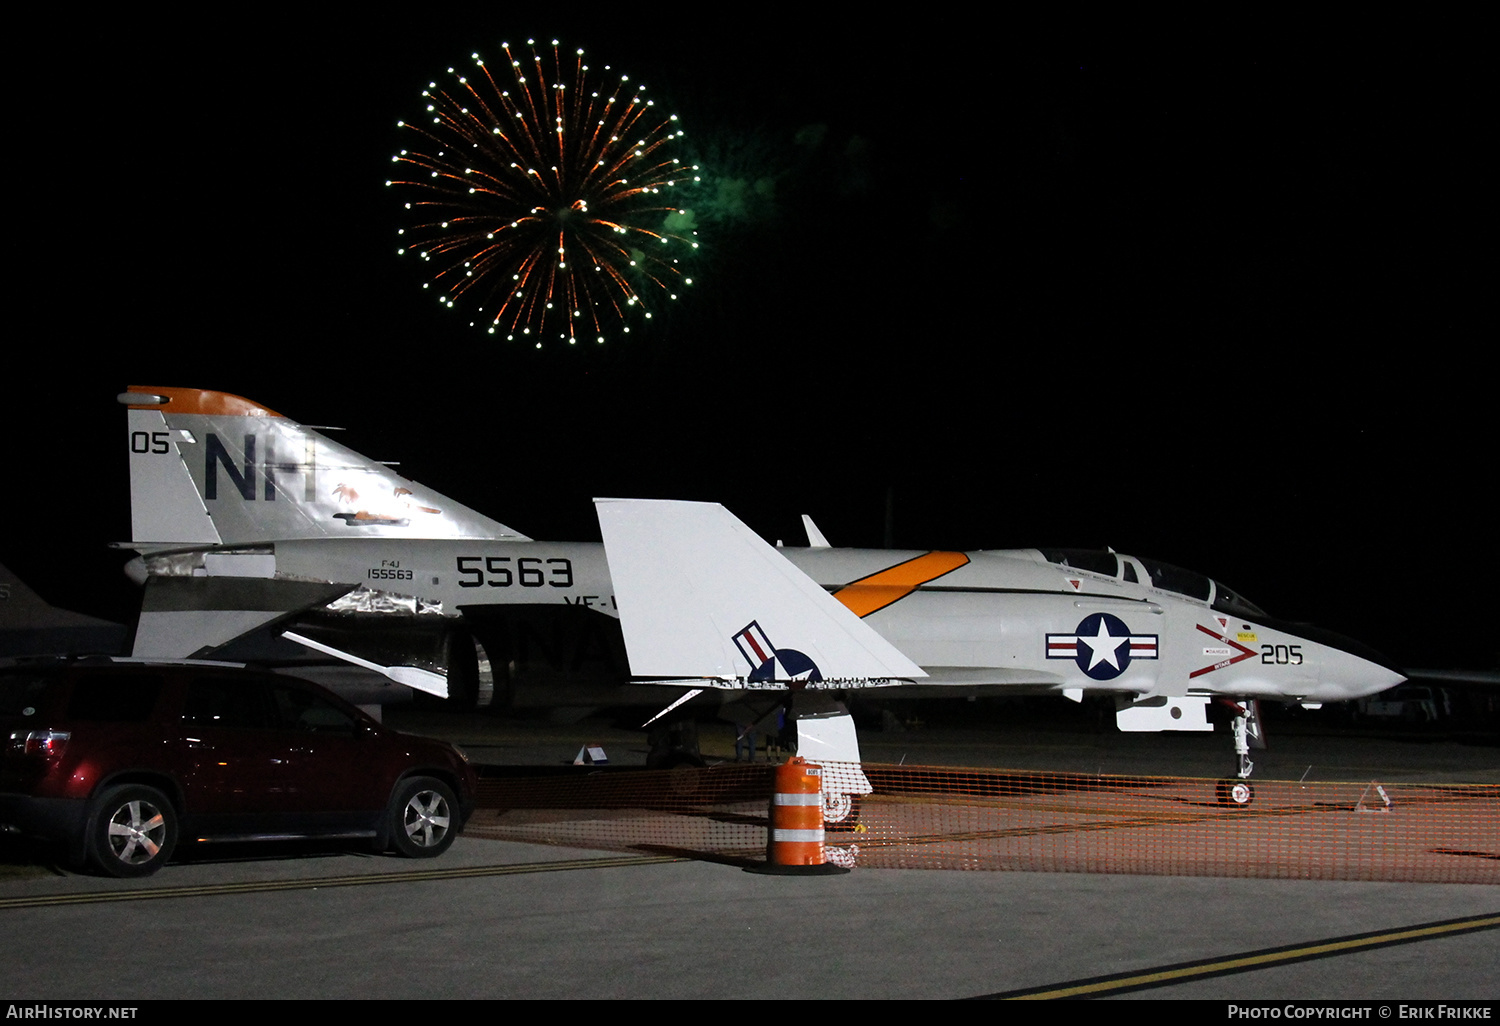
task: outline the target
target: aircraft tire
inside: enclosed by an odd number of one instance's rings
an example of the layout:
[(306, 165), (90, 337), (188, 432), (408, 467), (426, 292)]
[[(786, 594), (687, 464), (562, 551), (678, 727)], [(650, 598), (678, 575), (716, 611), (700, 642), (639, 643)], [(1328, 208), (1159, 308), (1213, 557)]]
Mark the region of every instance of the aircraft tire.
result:
[(861, 809), (861, 795), (853, 794), (824, 792), (822, 796), (823, 816), (825, 829), (852, 830), (858, 826)]
[(108, 789), (98, 796), (87, 822), (86, 846), (89, 862), (108, 875), (121, 878), (145, 877), (155, 873), (170, 859), (179, 837), (178, 816), (167, 797), (153, 788), (139, 785), (123, 785)]
[(389, 831), (397, 853), (409, 858), (435, 858), (450, 848), (457, 834), (458, 822), (458, 804), (453, 792), (447, 785), (436, 779), (417, 777), (402, 781), (394, 792), (389, 810)]
[(1254, 798), (1254, 791), (1253, 786), (1249, 781), (1241, 779), (1228, 779), (1219, 781), (1216, 786), (1216, 796), (1219, 804), (1243, 807), (1250, 805)]

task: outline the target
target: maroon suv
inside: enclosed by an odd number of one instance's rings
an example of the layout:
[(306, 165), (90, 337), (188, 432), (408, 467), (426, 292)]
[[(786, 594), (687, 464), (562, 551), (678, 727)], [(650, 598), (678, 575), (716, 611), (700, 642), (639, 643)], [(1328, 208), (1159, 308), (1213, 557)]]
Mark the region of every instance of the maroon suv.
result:
[(0, 756), (0, 830), (61, 842), (73, 864), (91, 863), (113, 876), (145, 876), (167, 862), (180, 839), (195, 841), (367, 838), (382, 852), (391, 848), (408, 857), (434, 857), (446, 850), (472, 809), (476, 777), (462, 752), (445, 742), (394, 733), (328, 691), (305, 681), (230, 665), (84, 661), (0, 669), (0, 728), (6, 744)]

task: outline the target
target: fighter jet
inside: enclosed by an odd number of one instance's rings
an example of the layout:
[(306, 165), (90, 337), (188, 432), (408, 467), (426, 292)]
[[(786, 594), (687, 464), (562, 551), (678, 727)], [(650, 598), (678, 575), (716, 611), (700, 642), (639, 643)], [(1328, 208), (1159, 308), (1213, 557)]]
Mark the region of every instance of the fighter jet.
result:
[(1370, 649), (1327, 632), (1279, 622), (1214, 580), (1166, 564), (1105, 552), (1058, 550), (970, 552), (810, 549), (773, 549), (717, 504), (639, 500), (596, 500), (633, 674), (703, 687), (808, 691), (900, 686), (936, 693), (979, 685), (1021, 693), (1114, 695), (1120, 730), (1212, 730), (1207, 708), (1216, 700), (1231, 710), (1238, 775), (1221, 783), (1220, 800), (1243, 805), (1251, 800), (1249, 749), (1259, 741), (1258, 698), (1313, 705), (1371, 695), (1405, 678)]
[[(1108, 552), (1033, 549), (965, 552), (833, 549), (809, 523), (809, 547), (778, 549), (770, 571), (763, 554), (745, 558), (748, 529), (722, 510), (706, 517), (681, 503), (631, 507), (629, 539), (600, 544), (537, 542), (416, 483), (253, 401), (217, 392), (134, 386), (119, 399), (128, 406), (135, 575), (148, 586), (134, 646), (137, 656), (227, 656), (250, 635), (270, 632), (440, 695), (456, 691), (475, 661), (474, 642), (500, 670), (497, 694), (547, 656), (556, 705), (568, 704), (579, 680), (617, 688), (613, 702), (590, 690), (592, 704), (625, 704), (618, 685), (629, 678), (703, 678), (729, 694), (760, 689), (847, 690), (882, 677), (912, 694), (993, 692), (1113, 697), (1124, 730), (1210, 730), (1209, 705), (1220, 702), (1231, 712), (1239, 767), (1224, 800), (1247, 802), (1258, 698), (1314, 705), (1377, 693), (1404, 677), (1367, 647), (1324, 631), (1276, 620), (1218, 581), (1167, 564)], [(711, 665), (641, 662), (620, 630), (621, 596), (611, 570), (618, 559), (631, 560), (631, 587), (646, 581), (651, 603), (694, 602), (689, 575), (728, 567), (798, 576), (825, 593), (902, 658), (879, 673), (829, 671), (787, 627), (770, 628), (774, 611), (716, 619), (710, 640), (727, 658)], [(683, 695), (702, 682), (674, 680)], [(686, 629), (670, 644), (688, 644)]]
[(33, 656), (118, 654), (126, 643), (127, 630), (123, 625), (84, 614), (57, 608), (42, 598), (8, 568), (0, 564), (0, 658)]

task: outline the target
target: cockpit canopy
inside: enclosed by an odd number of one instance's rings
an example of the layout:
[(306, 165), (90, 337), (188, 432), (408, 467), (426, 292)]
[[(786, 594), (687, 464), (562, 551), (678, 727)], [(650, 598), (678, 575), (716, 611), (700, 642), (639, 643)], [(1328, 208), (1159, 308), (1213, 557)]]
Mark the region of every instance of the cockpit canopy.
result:
[(1236, 617), (1265, 620), (1268, 615), (1256, 605), (1224, 585), (1198, 573), (1155, 560), (1119, 555), (1110, 551), (1071, 549), (1041, 549), (1045, 561), (1056, 565), (1083, 570), (1128, 582), (1141, 583), (1209, 603), (1213, 609)]

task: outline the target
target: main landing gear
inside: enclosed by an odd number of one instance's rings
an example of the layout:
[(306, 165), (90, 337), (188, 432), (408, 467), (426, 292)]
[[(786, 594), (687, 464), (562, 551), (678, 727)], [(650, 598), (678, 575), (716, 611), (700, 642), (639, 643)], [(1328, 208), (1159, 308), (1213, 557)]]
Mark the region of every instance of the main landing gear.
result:
[(1216, 798), (1219, 804), (1243, 807), (1250, 804), (1254, 797), (1254, 790), (1249, 778), (1253, 769), (1253, 763), (1249, 756), (1250, 748), (1264, 749), (1265, 745), (1260, 719), (1258, 701), (1251, 699), (1240, 703), (1220, 697), (1219, 702), (1229, 707), (1232, 712), (1231, 725), (1238, 765), (1236, 778), (1217, 781)]

